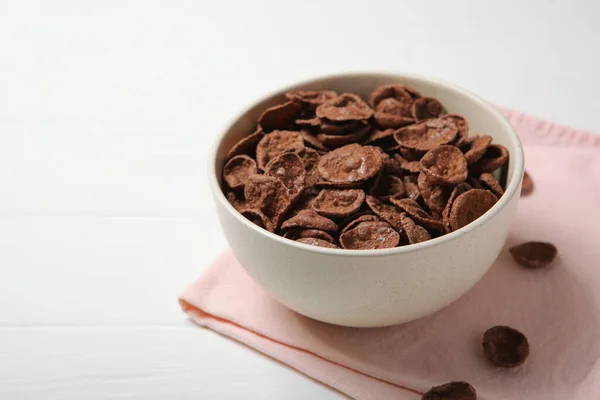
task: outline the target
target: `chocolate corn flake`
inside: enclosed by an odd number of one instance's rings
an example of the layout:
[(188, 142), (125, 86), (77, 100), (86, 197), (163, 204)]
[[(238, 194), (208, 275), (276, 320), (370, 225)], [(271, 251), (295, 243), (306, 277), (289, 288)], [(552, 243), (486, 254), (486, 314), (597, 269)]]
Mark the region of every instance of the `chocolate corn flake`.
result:
[(380, 112), (376, 111), (374, 114), (374, 119), (378, 127), (382, 129), (396, 129), (410, 125), (414, 123), (414, 119), (408, 117), (385, 113)]
[(417, 182), (418, 188), (422, 198), (425, 203), (430, 210), (436, 213), (442, 213), (450, 194), (449, 189), (442, 186), (434, 184), (427, 175), (422, 172), (418, 175)]
[[(417, 99), (423, 96), (422, 95), (422, 94), (413, 88), (405, 85), (402, 85), (404, 90), (410, 94), (412, 98), (416, 100)], [(397, 84), (396, 86), (398, 86)]]
[(415, 121), (411, 114), (412, 99), (409, 95), (399, 100), (392, 97), (384, 99), (377, 104), (374, 115), (375, 122), (381, 129), (396, 129), (408, 125), (413, 124)]
[(259, 205), (268, 201), (274, 200), (273, 197), (287, 197), (288, 190), (281, 181), (275, 177), (264, 175), (256, 174), (248, 177), (244, 190), (244, 194), (246, 201), (250, 204), (257, 204)]
[(258, 124), (266, 134), (275, 130), (284, 130), (289, 129), (300, 115), (302, 108), (298, 103), (290, 101), (289, 102), (269, 108), (263, 112), (263, 114), (259, 117)]
[(391, 198), (390, 200), (392, 204), (398, 208), (418, 224), (430, 229), (435, 230), (441, 230), (443, 227), (442, 222), (436, 219), (431, 215), (424, 210), (417, 202), (411, 199), (406, 198), (402, 199)]
[(527, 171), (525, 171), (524, 174), (521, 189), (521, 196), (527, 196), (533, 192), (534, 186), (533, 180), (531, 178)]
[(405, 172), (410, 173), (419, 173), (421, 170), (421, 166), (420, 161), (409, 161), (403, 157), (403, 156), (398, 153), (393, 153), (392, 157), (399, 165), (401, 169)]
[(243, 216), (258, 226), (271, 232), (274, 232), (275, 228), (273, 222), (263, 213), (257, 209), (244, 209), (239, 211)]
[(497, 144), (490, 144), (487, 148), (484, 154), (477, 162), (473, 164), (471, 168), (475, 171), (482, 173), (488, 172), (489, 173), (493, 172), (503, 166), (508, 162), (509, 155), (508, 151), (504, 146)]
[(371, 132), (366, 138), (363, 143), (366, 144), (378, 145), (379, 141), (382, 140), (393, 138), (394, 129), (389, 129), (383, 130), (375, 129), (371, 131)]
[(225, 194), (228, 201), (239, 213), (240, 211), (248, 208), (248, 204), (244, 197), (243, 198), (243, 194), (238, 191), (227, 191)]
[(433, 184), (448, 186), (454, 185), (464, 181), (467, 177), (468, 172), (467, 167), (467, 162), (462, 152), (456, 147), (448, 145), (441, 145), (427, 152), (420, 160), (421, 170)]
[(321, 133), (332, 135), (343, 135), (355, 131), (360, 128), (367, 126), (369, 125), (363, 122), (365, 121), (356, 121), (338, 122), (323, 120), (320, 129)]
[(400, 164), (401, 168), (410, 173), (418, 174), (421, 170), (421, 165), (420, 161), (409, 161), (405, 160)]
[(249, 177), (244, 188), (244, 195), (249, 207), (260, 211), (266, 215), (272, 222), (275, 228), (277, 228), (281, 220), (291, 205), (290, 197), (287, 189), (283, 183), (277, 178), (265, 175), (260, 175), (256, 174)]
[(479, 189), (485, 189), (482, 185), (480, 181), (474, 176), (470, 175), (471, 176), (468, 176), (465, 182), (465, 183), (469, 184), (472, 188)]
[(403, 182), (406, 193), (406, 197), (411, 199), (417, 201), (421, 198), (420, 190), (418, 186), (417, 180), (417, 176), (413, 175), (407, 175), (403, 177)]
[(323, 143), (317, 139), (317, 137), (307, 130), (303, 129), (302, 128), (299, 132), (299, 133), (303, 140), (305, 145), (316, 149), (319, 150), (327, 152), (328, 148), (323, 145)]
[(353, 228), (340, 235), (340, 243), (342, 248), (347, 249), (357, 250), (380, 249), (396, 247), (399, 243), (400, 237), (398, 233), (387, 222), (381, 221), (367, 221), (359, 223)]
[(370, 118), (373, 114), (373, 110), (357, 95), (346, 93), (327, 101), (316, 108), (316, 115), (320, 118), (324, 118), (333, 121), (339, 121), (337, 122), (364, 120)]
[(391, 197), (397, 198), (401, 198), (406, 197), (406, 191), (402, 179), (394, 175), (382, 172), (370, 192), (370, 195), (377, 197), (383, 200), (387, 200)]
[(298, 228), (296, 229), (291, 229), (284, 232), (283, 237), (288, 239), (295, 240), (302, 238), (314, 238), (324, 240), (337, 245), (336, 241), (331, 235), (324, 231), (316, 229), (304, 229)]
[(413, 124), (415, 121), (411, 114), (411, 108), (412, 98), (409, 99), (399, 100), (392, 97), (390, 98), (386, 98), (379, 102), (375, 110), (374, 117), (375, 123), (382, 129), (397, 129), (401, 127)]
[(269, 161), (286, 152), (300, 152), (304, 147), (304, 142), (302, 137), (299, 132), (291, 131), (284, 131), (276, 130), (264, 136), (257, 145), (256, 152), (256, 156), (258, 167), (262, 170), (264, 170)]
[(232, 189), (243, 189), (248, 178), (251, 175), (258, 174), (258, 168), (256, 163), (253, 159), (246, 155), (239, 155), (233, 157), (228, 161), (223, 170), (223, 178), (227, 184)]
[(312, 187), (318, 182), (319, 178), (318, 170), (317, 169), (318, 163), (321, 157), (318, 152), (310, 148), (304, 148), (299, 154), (305, 169), (305, 178), (304, 187)]
[(496, 196), (491, 191), (480, 189), (473, 189), (465, 192), (457, 197), (453, 203), (449, 218), (450, 225), (453, 231), (461, 228), (476, 220), (490, 209), (498, 200)]
[(328, 241), (319, 238), (309, 237), (307, 238), (300, 238), (296, 240), (297, 242), (311, 245), (320, 247), (331, 248), (339, 248), (338, 246)]
[(476, 392), (472, 385), (466, 382), (460, 381), (454, 381), (442, 385), (433, 387), (423, 395), (422, 400), (476, 400), (477, 398)]
[(301, 91), (289, 92), (284, 95), (289, 100), (300, 104), (304, 107), (310, 110), (314, 110), (320, 105), (330, 100), (334, 99), (339, 95), (334, 91), (324, 90), (322, 91), (311, 90), (307, 91)]
[(489, 190), (493, 193), (499, 198), (504, 194), (502, 187), (493, 175), (489, 173), (484, 173), (480, 175), (479, 180), (484, 188)]
[[(322, 242), (340, 246), (340, 236), (361, 227), (363, 235), (345, 236), (354, 243), (346, 245), (358, 248), (379, 248), (417, 243), (451, 232), (472, 221), (492, 206), (503, 193), (507, 175), (508, 151), (502, 146), (492, 143), (492, 136), (469, 136), (469, 125), (462, 115), (448, 114), (444, 105), (435, 98), (423, 96), (412, 88), (395, 83), (373, 89), (368, 102), (353, 93), (338, 94), (328, 90), (293, 91), (285, 94), (286, 100), (264, 111), (257, 122), (255, 130), (232, 147), (222, 168), (223, 192), (236, 210), (258, 225), (287, 238), (317, 245)], [(380, 228), (389, 233), (381, 243), (374, 242), (371, 234)], [(525, 175), (522, 191), (525, 196), (532, 184)], [(500, 167), (500, 175), (493, 174)]]
[(524, 267), (532, 269), (544, 268), (551, 264), (557, 256), (558, 252), (557, 248), (553, 244), (546, 242), (537, 242), (533, 241), (532, 242), (528, 242), (510, 248), (510, 253), (517, 263)]
[(405, 148), (401, 147), (397, 149), (400, 156), (404, 158), (406, 160), (410, 162), (412, 161), (416, 161), (418, 162), (426, 152), (427, 151), (422, 151), (412, 150)]
[(394, 134), (394, 138), (400, 146), (413, 150), (422, 151), (428, 151), (441, 145), (451, 143), (456, 137), (458, 130), (455, 124), (443, 119), (438, 118), (436, 119), (430, 119), (423, 122), (396, 130)]
[(295, 124), (300, 127), (305, 128), (317, 128), (321, 126), (322, 125), (322, 121), (317, 117), (312, 117), (314, 118), (307, 118), (309, 119), (304, 118), (300, 119), (296, 119)]
[(473, 188), (472, 186), (465, 182), (464, 182), (457, 185), (453, 190), (450, 195), (445, 207), (442, 212), (442, 224), (443, 222), (445, 232), (448, 233), (452, 231), (450, 223), (450, 214), (452, 205), (456, 198), (463, 193)]
[(413, 117), (416, 121), (427, 120), (425, 119), (436, 118), (447, 113), (446, 109), (443, 106), (437, 99), (429, 97), (422, 97), (415, 100), (412, 105), (411, 109), (411, 113)]
[(324, 240), (329, 242), (333, 244), (337, 244), (334, 238), (326, 232), (322, 230), (314, 229), (302, 229), (304, 230), (300, 230), (297, 234), (297, 238), (314, 238)]
[(458, 147), (464, 152), (468, 151), (473, 142), (481, 136), (483, 135), (476, 135), (474, 136), (469, 136), (458, 145), (454, 144), (454, 145)]
[(334, 135), (322, 133), (316, 135), (316, 138), (324, 145), (330, 148), (333, 148), (342, 146), (360, 141), (371, 129), (368, 125), (360, 128), (355, 131), (351, 132), (341, 135)]
[(319, 194), (313, 204), (313, 208), (320, 214), (332, 218), (339, 218), (349, 216), (358, 211), (361, 207), (365, 199), (365, 194), (363, 190), (359, 189), (323, 189)]
[[(399, 177), (404, 175), (404, 171), (400, 164), (397, 161), (382, 150), (380, 151), (380, 155), (382, 159), (383, 164), (383, 168), (382, 172), (392, 175), (394, 175)], [(375, 147), (376, 149), (380, 149), (379, 147)]]
[(377, 150), (370, 146), (362, 146), (358, 144), (350, 144), (332, 151), (321, 157), (318, 166), (319, 173), (324, 180), (336, 184), (346, 184), (350, 183), (363, 182), (379, 173), (383, 166), (382, 160)]
[(443, 120), (454, 124), (457, 128), (458, 132), (456, 137), (453, 143), (455, 146), (460, 147), (464, 141), (468, 140), (469, 130), (468, 124), (465, 118), (459, 115), (453, 114), (447, 114), (440, 117)]
[(399, 100), (392, 97), (384, 99), (378, 103), (375, 108), (375, 112), (394, 115), (399, 116), (403, 116), (407, 118), (412, 119), (410, 113), (410, 108), (409, 108), (413, 101), (411, 97), (408, 96)]
[(488, 135), (483, 135), (475, 137), (470, 141), (465, 143), (467, 150), (464, 154), (468, 164), (470, 165), (476, 162), (485, 154), (488, 147), (492, 141), (492, 137)]
[(255, 154), (257, 145), (264, 136), (264, 133), (260, 128), (253, 133), (247, 136), (234, 145), (228, 153), (227, 158), (229, 159), (235, 156), (239, 155), (246, 154), (254, 156)]
[(306, 173), (304, 163), (298, 154), (294, 153), (283, 153), (270, 161), (266, 166), (265, 171), (265, 175), (274, 177), (280, 180), (288, 190), (290, 197), (293, 198), (299, 194), (304, 189)]
[(403, 230), (408, 240), (409, 244), (413, 244), (429, 240), (431, 236), (427, 230), (421, 226), (417, 225), (413, 220), (404, 214), (401, 214), (400, 219)]
[(488, 329), (484, 334), (482, 343), (485, 355), (488, 360), (497, 366), (508, 368), (513, 368), (522, 365), (529, 356), (529, 344), (527, 338), (522, 333), (515, 329), (507, 326), (495, 326)]
[(285, 219), (288, 219), (296, 215), (303, 210), (312, 210), (314, 201), (319, 193), (320, 191), (319, 189), (312, 187), (306, 189), (296, 198), (288, 212)]
[(396, 207), (380, 200), (375, 197), (371, 196), (366, 196), (365, 202), (369, 207), (378, 217), (387, 222), (400, 233), (402, 232), (402, 228), (401, 217), (402, 212)]
[(284, 222), (281, 226), (281, 230), (287, 230), (297, 228), (322, 230), (328, 232), (334, 232), (338, 230), (337, 224), (331, 220), (319, 214), (313, 210), (301, 210), (298, 214)]
[(390, 149), (396, 148), (398, 145), (394, 138), (394, 129), (384, 129), (386, 130), (373, 129), (367, 136), (363, 142), (363, 144), (368, 145), (377, 146), (383, 150), (387, 151)]
[(380, 86), (371, 93), (369, 102), (373, 107), (377, 107), (380, 103), (386, 99), (393, 99), (404, 105), (401, 115), (411, 116), (411, 106), (414, 101), (421, 96), (419, 92), (404, 85), (394, 84)]
[(341, 230), (342, 234), (351, 229), (352, 229), (358, 225), (359, 223), (369, 221), (380, 221), (380, 219), (376, 216), (372, 214), (362, 214), (349, 221), (348, 223), (344, 224), (341, 225), (345, 227)]

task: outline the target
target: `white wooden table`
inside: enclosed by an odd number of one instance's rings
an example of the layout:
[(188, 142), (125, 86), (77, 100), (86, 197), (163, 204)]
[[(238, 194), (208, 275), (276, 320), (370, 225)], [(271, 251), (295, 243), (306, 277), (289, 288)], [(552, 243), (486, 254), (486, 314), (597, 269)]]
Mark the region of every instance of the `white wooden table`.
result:
[(176, 297), (226, 245), (214, 215), (205, 175), (206, 153), (216, 134), (232, 115), (258, 96), (283, 85), (319, 74), (368, 69), (417, 72), (453, 81), (476, 92), (493, 102), (600, 133), (600, 3), (583, 0), (426, 1), (337, 2), (306, 1), (293, 5), (277, 1), (230, 2), (174, 1), (75, 1), (19, 2), (4, 0), (0, 4), (0, 399), (296, 399), (330, 399), (341, 395), (256, 352), (188, 322), (177, 306)]

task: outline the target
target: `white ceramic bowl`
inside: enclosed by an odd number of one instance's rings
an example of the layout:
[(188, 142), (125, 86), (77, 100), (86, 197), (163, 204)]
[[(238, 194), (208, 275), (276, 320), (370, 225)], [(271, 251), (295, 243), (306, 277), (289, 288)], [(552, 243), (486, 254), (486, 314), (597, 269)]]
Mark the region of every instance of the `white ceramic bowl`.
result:
[[(442, 308), (466, 293), (487, 271), (501, 251), (517, 206), (524, 168), (522, 146), (513, 128), (499, 112), (486, 102), (465, 90), (450, 84), (412, 75), (368, 73), (358, 73), (325, 77), (288, 87), (256, 103), (234, 120), (218, 139), (209, 162), (209, 177), (219, 219), (228, 241), (241, 265), (276, 300), (299, 313), (315, 319), (335, 324), (358, 327), (372, 327), (396, 324), (419, 318)], [(401, 83), (415, 88), (424, 95), (438, 98), (449, 112), (464, 115), (469, 123), (471, 134), (484, 133), (492, 136), (495, 142), (507, 147), (510, 154), (506, 192), (492, 209), (468, 226), (444, 236), (414, 245), (382, 250), (349, 250), (324, 248), (298, 243), (281, 237), (260, 228), (243, 217), (230, 205), (221, 191), (220, 176), (228, 150), (243, 137), (254, 131), (258, 116), (264, 109), (283, 102), (285, 92), (292, 90), (331, 89), (339, 93), (348, 92), (358, 93), (365, 99), (376, 86), (390, 83)]]

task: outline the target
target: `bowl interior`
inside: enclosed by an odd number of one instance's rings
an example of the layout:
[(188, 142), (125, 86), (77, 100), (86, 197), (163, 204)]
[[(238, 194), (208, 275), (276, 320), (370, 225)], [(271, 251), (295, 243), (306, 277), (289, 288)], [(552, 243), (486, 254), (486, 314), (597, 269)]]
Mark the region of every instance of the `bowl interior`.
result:
[[(437, 98), (450, 113), (460, 114), (466, 118), (469, 125), (469, 135), (486, 134), (493, 137), (493, 142), (505, 146), (509, 151), (510, 157), (504, 195), (490, 211), (503, 206), (507, 198), (511, 198), (519, 188), (523, 170), (523, 153), (521, 144), (515, 131), (505, 118), (494, 107), (467, 91), (454, 85), (418, 76), (390, 74), (355, 73), (325, 77), (297, 84), (284, 89), (259, 101), (239, 115), (217, 141), (212, 156), (210, 176), (214, 189), (219, 188), (217, 196), (223, 202), (228, 203), (220, 189), (221, 182), (220, 175), (228, 152), (239, 140), (253, 132), (256, 128), (257, 119), (266, 108), (286, 101), (284, 95), (287, 91), (300, 90), (333, 90), (339, 93), (350, 92), (355, 93), (367, 100), (372, 90), (381, 85), (395, 83), (405, 84), (419, 91), (422, 95)], [(434, 242), (442, 238), (437, 238), (427, 242)]]

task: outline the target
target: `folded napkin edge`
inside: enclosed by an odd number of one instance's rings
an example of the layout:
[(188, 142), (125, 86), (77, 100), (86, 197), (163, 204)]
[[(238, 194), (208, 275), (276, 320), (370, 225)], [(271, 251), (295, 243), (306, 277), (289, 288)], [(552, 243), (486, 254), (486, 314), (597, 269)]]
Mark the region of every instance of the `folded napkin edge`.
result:
[(500, 106), (496, 106), (503, 114), (519, 134), (520, 138), (525, 144), (538, 145), (543, 145), (557, 147), (574, 146), (591, 147), (600, 147), (600, 135), (570, 126), (562, 124)]
[[(180, 296), (178, 302), (182, 310), (192, 321), (200, 326), (213, 330), (246, 346), (255, 349), (279, 362), (283, 362), (275, 356), (269, 353), (266, 348), (258, 348), (247, 343), (242, 339), (223, 332), (208, 324), (203, 322), (203, 320), (211, 320), (218, 323), (227, 325), (255, 336), (261, 339), (284, 347), (290, 350), (314, 357), (333, 366), (338, 367), (351, 372), (393, 387), (399, 389), (406, 391), (412, 394), (423, 395), (423, 392), (408, 386), (400, 385), (362, 372), (331, 360), (318, 354), (305, 349), (282, 342), (255, 331), (223, 317), (209, 313), (190, 303)], [(311, 378), (321, 382), (332, 388), (337, 389), (332, 383), (318, 379), (316, 374), (312, 374), (309, 368), (303, 368), (300, 363), (291, 363), (287, 361), (283, 365), (288, 365), (298, 371)]]

